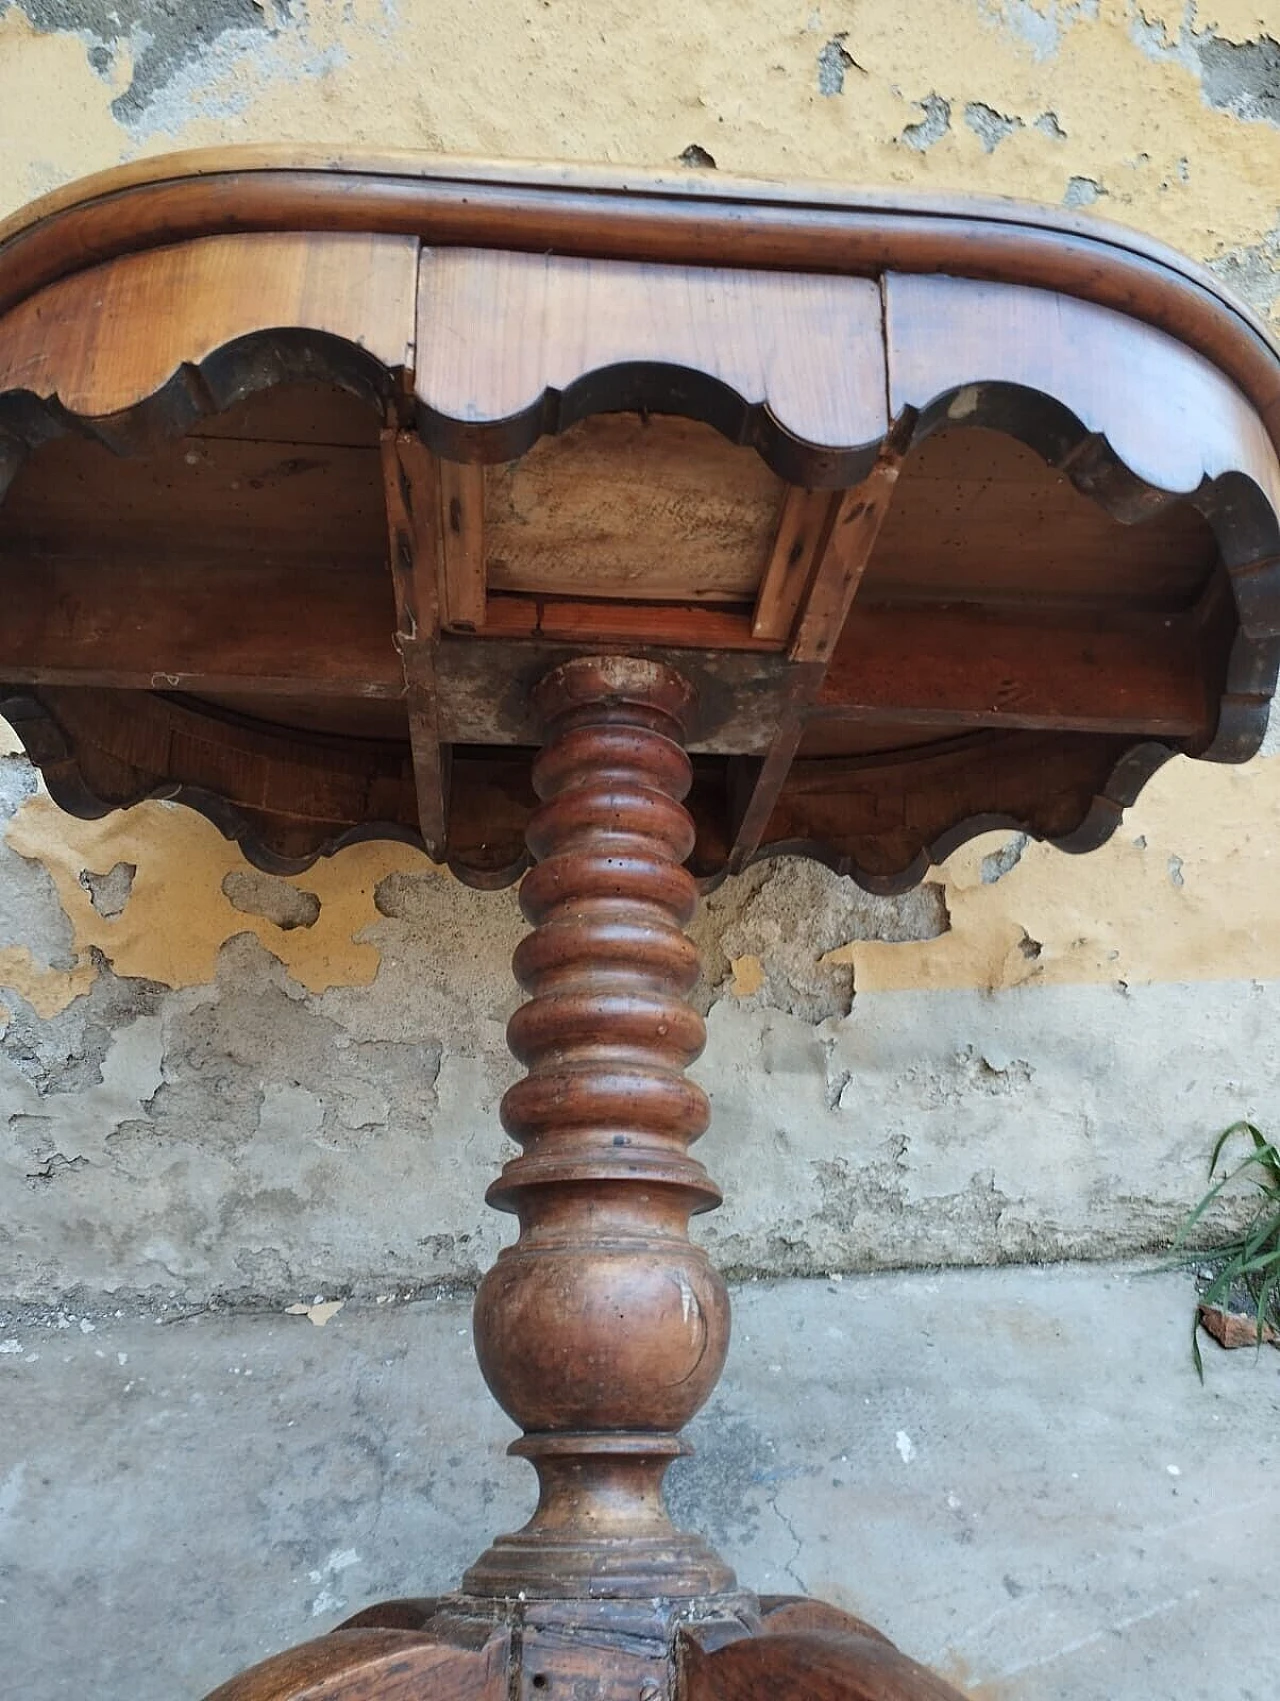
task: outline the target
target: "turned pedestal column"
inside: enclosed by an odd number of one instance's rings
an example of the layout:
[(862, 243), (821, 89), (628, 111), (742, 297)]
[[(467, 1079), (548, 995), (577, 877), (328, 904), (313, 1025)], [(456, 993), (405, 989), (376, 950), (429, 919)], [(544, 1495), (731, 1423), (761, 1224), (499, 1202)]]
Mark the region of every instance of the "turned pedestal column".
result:
[(483, 1281), (474, 1307), (479, 1362), (493, 1394), (525, 1432), (510, 1450), (535, 1465), (541, 1490), (534, 1515), (521, 1531), (499, 1537), (467, 1572), (459, 1595), (373, 1606), (325, 1638), (268, 1661), (217, 1691), (208, 1701), (738, 1701), (961, 1701), (955, 1692), (860, 1621), (819, 1603), (751, 1596), (702, 1538), (673, 1526), (661, 1488), (670, 1460), (689, 1450), (679, 1433), (715, 1387), (730, 1335), (726, 1287), (687, 1232), (691, 1215), (719, 1204), (720, 1194), (689, 1150), (710, 1120), (707, 1096), (684, 1073), (704, 1046), (704, 1023), (686, 1000), (699, 972), (696, 950), (684, 931), (696, 908), (696, 885), (685, 867), (695, 834), (683, 801), (692, 779), (685, 741), (694, 701), (686, 680), (667, 666), (632, 658), (582, 657), (553, 670), (534, 693), (546, 740), (532, 771), (540, 803), (527, 834), (536, 865), (524, 880), (520, 904), (534, 928), (514, 954), (515, 975), (530, 997), (510, 1019), (509, 1044), (528, 1072), (503, 1098), (502, 1123), (523, 1147), (489, 1190), (489, 1203), (517, 1214), (521, 1232)]
[(502, 1123), (524, 1148), (489, 1191), (489, 1203), (519, 1215), (520, 1235), (483, 1280), (474, 1312), (479, 1365), (497, 1400), (526, 1432), (512, 1449), (535, 1464), (541, 1489), (537, 1513), (521, 1532), (500, 1538), (467, 1574), (463, 1587), (477, 1595), (705, 1596), (732, 1586), (733, 1574), (699, 1537), (674, 1530), (663, 1503), (662, 1480), (671, 1459), (688, 1450), (678, 1433), (704, 1403), (721, 1373), (729, 1336), (729, 1304), (723, 1281), (687, 1235), (690, 1213), (714, 1208), (721, 1196), (688, 1148), (708, 1127), (709, 1101), (683, 1072), (704, 1048), (705, 1025), (685, 999), (699, 974), (696, 950), (683, 930), (696, 909), (697, 889), (683, 864), (693, 846), (693, 823), (682, 803), (692, 779), (683, 741), (692, 694), (677, 673), (644, 660), (586, 658), (556, 669), (535, 693), (547, 741), (532, 770), (540, 805), (527, 837), (537, 863), (521, 888), (521, 907), (535, 929), (515, 952), (514, 974), (531, 997), (509, 1022), (508, 1043), (529, 1072), (503, 1099)]

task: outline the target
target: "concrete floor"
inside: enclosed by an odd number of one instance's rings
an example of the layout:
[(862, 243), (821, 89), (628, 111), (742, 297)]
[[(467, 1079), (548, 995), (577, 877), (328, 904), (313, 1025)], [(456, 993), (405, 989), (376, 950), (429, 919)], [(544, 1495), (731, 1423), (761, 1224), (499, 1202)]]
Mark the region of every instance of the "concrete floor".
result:
[[(738, 1291), (732, 1360), (720, 1393), (695, 1427), (700, 1457), (677, 1470), (673, 1499), (682, 1518), (699, 1521), (754, 1588), (821, 1595), (877, 1621), (907, 1649), (986, 1701), (1273, 1701), (1277, 1685), (1270, 1633), (1280, 1501), (1280, 1353), (1209, 1353), (1207, 1388), (1197, 1385), (1188, 1354), (1189, 1281), (1176, 1275), (1077, 1265), (754, 1285)], [(471, 1364), (466, 1301), (343, 1308), (323, 1329), (288, 1314), (9, 1317), (0, 1327), (0, 1698), (171, 1701), (197, 1696), (246, 1663), (325, 1629), (358, 1605), (382, 1596), (447, 1589), (487, 1536), (524, 1518), (532, 1475), (501, 1453), (510, 1432)]]

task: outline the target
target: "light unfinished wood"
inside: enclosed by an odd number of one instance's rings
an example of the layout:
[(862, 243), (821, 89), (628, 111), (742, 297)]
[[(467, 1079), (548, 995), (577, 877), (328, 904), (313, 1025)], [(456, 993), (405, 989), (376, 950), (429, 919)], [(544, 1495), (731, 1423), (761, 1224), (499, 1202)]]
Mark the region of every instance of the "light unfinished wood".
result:
[(120, 414), (156, 394), (181, 368), (198, 367), (217, 351), (241, 338), (295, 327), (344, 339), (390, 370), (411, 367), (417, 244), (409, 237), (318, 233), (217, 236), (121, 258), (49, 286), (0, 319), (0, 392), (19, 389), (57, 400), (70, 412), (90, 419)]
[(790, 636), (794, 622), (812, 575), (817, 554), (828, 533), (832, 507), (839, 499), (829, 491), (789, 486), (782, 506), (768, 562), (760, 582), (752, 626), (753, 636), (782, 643)]
[(827, 662), (844, 625), (890, 507), (902, 460), (901, 452), (887, 445), (881, 452), (870, 475), (861, 485), (844, 492), (830, 513), (824, 537), (818, 544), (816, 569), (803, 604), (789, 652), (795, 662)]
[(528, 420), (531, 434), (546, 428), (544, 397), (561, 398), (595, 373), (607, 388), (627, 369), (684, 369), (703, 396), (716, 384), (752, 408), (768, 411), (759, 426), (765, 436), (774, 429), (805, 445), (835, 451), (876, 442), (886, 429), (881, 309), (877, 287), (866, 279), (695, 267), (663, 267), (491, 250), (427, 248), (421, 256), (416, 394), (421, 404), (443, 420), (472, 424)]
[(522, 460), (485, 469), (485, 549), (488, 585), (492, 590), (547, 595), (676, 601), (749, 603), (756, 594), (785, 487), (753, 451), (730, 444), (710, 426), (676, 417), (628, 413), (593, 416), (557, 437), (541, 439)]

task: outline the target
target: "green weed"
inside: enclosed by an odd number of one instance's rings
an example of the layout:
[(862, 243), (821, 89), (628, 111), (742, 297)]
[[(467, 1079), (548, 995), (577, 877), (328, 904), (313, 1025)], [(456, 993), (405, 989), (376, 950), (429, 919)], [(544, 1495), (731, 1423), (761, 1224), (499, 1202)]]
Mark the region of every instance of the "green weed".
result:
[[(1216, 1141), (1209, 1164), (1210, 1187), (1183, 1224), (1172, 1246), (1176, 1263), (1203, 1263), (1215, 1267), (1214, 1275), (1197, 1300), (1192, 1329), (1192, 1356), (1201, 1382), (1205, 1379), (1198, 1332), (1200, 1307), (1220, 1306), (1226, 1309), (1233, 1293), (1247, 1292), (1256, 1319), (1257, 1344), (1262, 1345), (1267, 1324), (1280, 1320), (1280, 1150), (1250, 1122), (1241, 1120), (1226, 1128)], [(1257, 1192), (1253, 1212), (1238, 1231), (1217, 1245), (1189, 1248), (1187, 1242), (1202, 1219), (1227, 1188), (1239, 1181), (1245, 1181)], [(1227, 1151), (1242, 1140), (1249, 1142), (1245, 1157), (1227, 1167)]]

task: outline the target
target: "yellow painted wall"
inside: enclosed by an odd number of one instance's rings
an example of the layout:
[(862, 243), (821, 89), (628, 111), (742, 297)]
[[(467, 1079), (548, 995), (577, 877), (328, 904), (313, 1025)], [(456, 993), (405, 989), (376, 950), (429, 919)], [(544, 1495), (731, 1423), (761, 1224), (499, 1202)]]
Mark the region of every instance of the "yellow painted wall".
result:
[[(187, 9), (203, 30), (169, 21), (147, 0), (123, 6), (27, 3), (0, 9), (0, 214), (72, 177), (146, 154), (194, 145), (265, 140), (405, 146), (473, 154), (674, 165), (693, 147), (726, 172), (1003, 193), (1084, 206), (1162, 237), (1241, 282), (1280, 325), (1280, 0), (860, 0), (839, 4), (664, 0), (628, 9), (593, 3), (408, 0), (227, 0)], [(981, 881), (988, 840), (960, 851), (940, 874), (953, 927), (940, 938), (906, 945), (849, 944), (826, 959), (852, 963), (858, 989), (1006, 987), (1016, 983), (1274, 978), (1280, 969), (1280, 884), (1269, 878), (1280, 819), (1280, 766), (1264, 758), (1239, 772), (1177, 762), (1161, 773), (1110, 846), (1080, 862), (1034, 846), (999, 883)], [(222, 940), (249, 927), (309, 991), (372, 979), (377, 949), (359, 940), (379, 877), (414, 860), (399, 848), (359, 848), (296, 882), (323, 895), (322, 924), (289, 932), (233, 909), (220, 884), (238, 856), (205, 822), (159, 805), (101, 824), (72, 823), (37, 797), (22, 808), (8, 831), (11, 847), (48, 867), (75, 931), (76, 965), (54, 968), (41, 938), (0, 939), (0, 981), (52, 1015), (93, 981), (93, 946), (120, 972), (178, 985), (209, 979)], [(131, 861), (140, 870), (123, 916), (107, 921), (93, 909), (77, 877)], [(733, 988), (747, 998), (761, 986), (762, 966), (740, 958)]]

